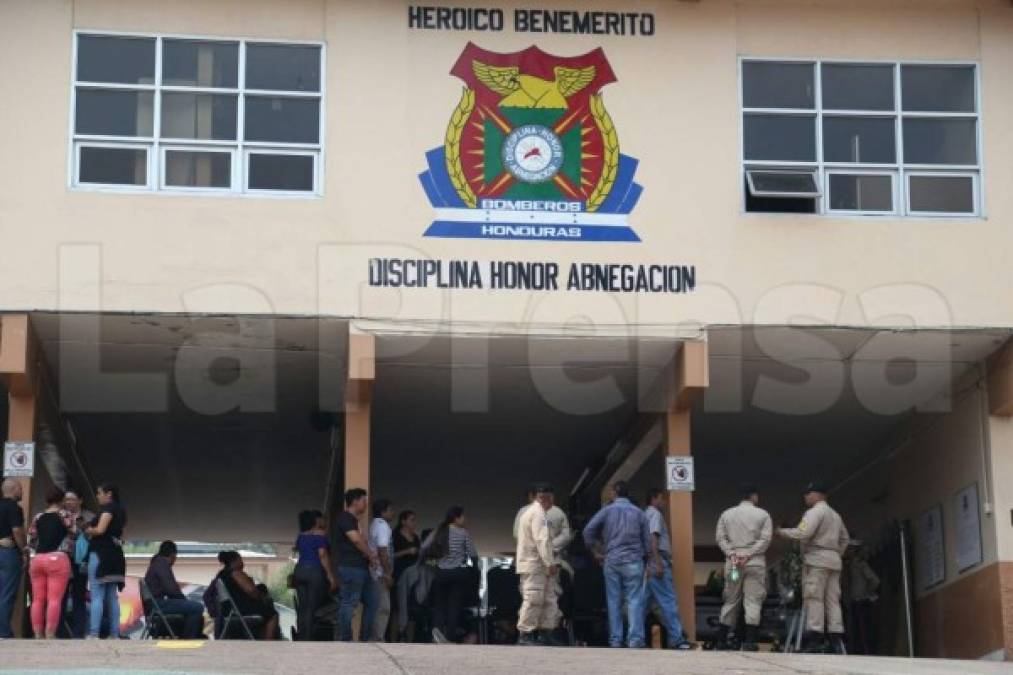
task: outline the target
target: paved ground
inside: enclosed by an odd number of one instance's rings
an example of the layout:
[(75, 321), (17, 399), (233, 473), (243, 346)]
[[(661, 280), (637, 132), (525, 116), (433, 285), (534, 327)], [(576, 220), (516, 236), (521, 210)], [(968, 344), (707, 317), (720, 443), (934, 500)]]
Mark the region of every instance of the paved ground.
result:
[(880, 675), (958, 673), (966, 675), (1013, 674), (1013, 664), (956, 661), (704, 652), (668, 652), (645, 650), (562, 649), (394, 644), (370, 645), (323, 643), (314, 644), (225, 642), (200, 643), (121, 641), (117, 642), (73, 641), (39, 642), (10, 640), (0, 643), (0, 673), (25, 672), (77, 675), (115, 672), (148, 675), (176, 673), (352, 673), (356, 675), (393, 674), (526, 673), (534, 675), (549, 671), (577, 673), (643, 674), (671, 672), (713, 675), (756, 673), (780, 673)]

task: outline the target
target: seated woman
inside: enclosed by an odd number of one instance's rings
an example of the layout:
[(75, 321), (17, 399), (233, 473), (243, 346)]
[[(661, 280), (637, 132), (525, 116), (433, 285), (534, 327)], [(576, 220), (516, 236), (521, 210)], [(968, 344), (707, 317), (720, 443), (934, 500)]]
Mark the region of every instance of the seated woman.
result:
[(279, 618), (272, 599), (263, 586), (258, 586), (254, 580), (244, 572), (244, 562), (238, 551), (224, 551), (219, 553), (218, 558), (224, 567), (215, 578), (222, 581), (240, 613), (245, 616), (259, 616), (263, 620), (261, 640), (275, 640), (278, 634), (278, 624)]

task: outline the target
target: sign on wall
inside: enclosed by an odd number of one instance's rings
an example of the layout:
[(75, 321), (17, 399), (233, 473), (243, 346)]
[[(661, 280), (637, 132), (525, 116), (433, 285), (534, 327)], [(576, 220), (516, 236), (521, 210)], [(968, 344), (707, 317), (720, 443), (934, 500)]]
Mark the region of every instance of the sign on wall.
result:
[(955, 515), (954, 526), (956, 545), (957, 572), (962, 572), (982, 562), (982, 548), (977, 483), (973, 483), (956, 494), (954, 498), (954, 511)]
[(666, 459), (666, 475), (667, 489), (670, 491), (683, 491), (692, 492), (695, 488), (695, 481), (694, 462), (692, 456), (668, 456)]
[(641, 241), (626, 222), (639, 199), (643, 188), (634, 181), (638, 161), (620, 152), (618, 129), (606, 108), (601, 89), (617, 80), (602, 48), (574, 57), (559, 57), (533, 47), (515, 53), (492, 53), (469, 42), (450, 72), (465, 83), (446, 130), (444, 144), (426, 153), (428, 170), (418, 176), (437, 217), (423, 234), (430, 237), (579, 241)]
[(4, 464), (3, 477), (33, 477), (34, 469), (35, 442), (6, 442), (4, 448)]
[(918, 591), (923, 591), (943, 582), (945, 578), (945, 555), (942, 510), (942, 505), (936, 505), (919, 516), (916, 523), (916, 579)]

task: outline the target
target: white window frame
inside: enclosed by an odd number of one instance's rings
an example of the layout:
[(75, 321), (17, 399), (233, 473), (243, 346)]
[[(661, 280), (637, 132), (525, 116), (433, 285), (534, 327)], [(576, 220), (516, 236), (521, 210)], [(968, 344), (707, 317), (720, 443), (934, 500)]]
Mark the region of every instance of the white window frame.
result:
[[(822, 193), (818, 174), (814, 169), (806, 168), (793, 168), (789, 167), (777, 168), (765, 166), (761, 168), (753, 168), (748, 166), (744, 169), (751, 194), (757, 197), (788, 198), (798, 197), (805, 198), (819, 198)], [(768, 173), (777, 174), (806, 174), (812, 178), (815, 190), (814, 192), (799, 192), (756, 190), (752, 175), (757, 173), (764, 174)]]
[(265, 155), (310, 156), (313, 160), (314, 192), (319, 191), (319, 156), (315, 153), (302, 151), (280, 151), (271, 147), (252, 147), (248, 146), (244, 149), (242, 162), (243, 168), (244, 191), (250, 194), (284, 195), (294, 195), (307, 194), (303, 191), (292, 191), (268, 189), (257, 189), (249, 187), (249, 163), (251, 154)]
[(952, 178), (972, 178), (972, 192), (973, 206), (977, 207), (981, 200), (980, 189), (980, 179), (971, 171), (924, 171), (912, 170), (905, 173), (904, 179), (906, 184), (905, 195), (905, 208), (911, 215), (931, 217), (971, 217), (972, 214), (964, 212), (940, 212), (918, 211), (913, 210), (910, 203), (910, 189), (909, 185), (910, 179), (915, 177)]
[[(867, 169), (863, 167), (854, 169), (846, 168), (827, 168), (824, 173), (825, 179), (824, 192), (826, 203), (827, 214), (863, 216), (896, 216), (902, 212), (899, 186), (898, 171)], [(830, 182), (833, 175), (854, 176), (881, 176), (888, 177), (891, 182), (891, 197), (892, 209), (883, 211), (877, 210), (835, 209), (831, 206), (832, 193)]]
[[(810, 169), (818, 173), (819, 184), (824, 186), (823, 194), (817, 198), (815, 214), (789, 213), (790, 216), (808, 215), (825, 216), (945, 218), (969, 220), (985, 218), (982, 100), (980, 62), (964, 60), (899, 60), (739, 56), (738, 62), (738, 81), (740, 148), (740, 178), (746, 171), (781, 168)], [(977, 165), (938, 165), (904, 164), (903, 122), (905, 118), (938, 118), (975, 119)], [(975, 108), (973, 112), (912, 112), (903, 110), (902, 70), (904, 66), (972, 67), (975, 90)], [(770, 161), (745, 158), (745, 118), (747, 114), (815, 116), (816, 162)], [(832, 162), (824, 161), (823, 134), (823, 117), (889, 118), (894, 120), (895, 164)], [(891, 65), (893, 70), (894, 104), (893, 110), (824, 110), (822, 103), (822, 69), (823, 65)], [(750, 108), (745, 106), (743, 63), (764, 62), (811, 65), (813, 69), (814, 108)], [(828, 173), (856, 174), (870, 171), (894, 173), (895, 210), (891, 212), (860, 212), (831, 209), (829, 203), (829, 186)], [(974, 213), (940, 213), (914, 212), (910, 210), (908, 175), (958, 175), (972, 177), (975, 198)], [(743, 190), (740, 206), (743, 214), (755, 215), (746, 210), (747, 193)], [(757, 215), (769, 216), (778, 214), (765, 212)]]
[[(72, 166), (74, 171), (73, 180), (75, 185), (87, 190), (105, 190), (110, 189), (127, 191), (134, 193), (151, 191), (153, 182), (153, 154), (151, 145), (143, 142), (114, 142), (79, 140), (74, 143), (72, 149), (73, 162)], [(146, 173), (144, 185), (133, 185), (80, 182), (80, 152), (82, 147), (91, 148), (126, 149), (143, 150), (146, 158), (145, 165)]]
[[(326, 113), (326, 45), (321, 41), (232, 37), (208, 35), (82, 30), (73, 30), (69, 127), (68, 185), (71, 189), (85, 191), (146, 191), (161, 194), (178, 194), (315, 199), (323, 196)], [(153, 137), (100, 136), (76, 134), (76, 94), (78, 87), (108, 90), (151, 91), (153, 95)], [(76, 80), (80, 36), (155, 39), (155, 80), (153, 84), (102, 83)], [(213, 140), (161, 137), (162, 93), (221, 94), (237, 96), (236, 140)], [(269, 44), (311, 46), (319, 49), (320, 88), (318, 92), (245, 89), (246, 49), (248, 44)], [(162, 84), (163, 43), (167, 40), (227, 43), (238, 46), (238, 67), (236, 87), (205, 87)], [(246, 95), (285, 98), (316, 99), (319, 105), (317, 143), (287, 143), (244, 140), (245, 100)], [(147, 150), (148, 170), (146, 187), (82, 183), (79, 179), (79, 149), (80, 144), (102, 147), (142, 147)], [(314, 184), (313, 191), (248, 190), (247, 156), (249, 150), (275, 154), (310, 155), (314, 157)], [(169, 186), (165, 184), (165, 149), (191, 151), (229, 151), (232, 155), (231, 185), (227, 188)]]
[(159, 145), (159, 155), (158, 159), (159, 171), (159, 190), (172, 191), (214, 193), (231, 192), (230, 188), (180, 186), (171, 186), (166, 183), (167, 174), (166, 169), (166, 153), (172, 151), (228, 154), (230, 158), (230, 185), (235, 185), (237, 180), (241, 180), (241, 175), (237, 175), (237, 164), (238, 150), (233, 146), (197, 145), (176, 144), (175, 142), (164, 142)]

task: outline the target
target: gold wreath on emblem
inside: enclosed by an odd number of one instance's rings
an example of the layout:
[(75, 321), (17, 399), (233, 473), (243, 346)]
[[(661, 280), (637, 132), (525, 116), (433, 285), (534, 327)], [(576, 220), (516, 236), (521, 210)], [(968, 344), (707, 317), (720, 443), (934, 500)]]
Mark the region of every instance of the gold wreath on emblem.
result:
[[(502, 107), (549, 108), (567, 108), (566, 98), (586, 87), (595, 78), (594, 66), (581, 69), (555, 67), (556, 80), (552, 81), (521, 74), (517, 67), (494, 67), (475, 61), (473, 67), (476, 77), (491, 90), (504, 96), (498, 104)], [(466, 86), (448, 124), (445, 147), (446, 166), (451, 182), (460, 198), (468, 207), (476, 208), (477, 198), (465, 175), (460, 152), (461, 138), (475, 105), (475, 92)], [(601, 94), (593, 94), (589, 100), (590, 113), (603, 139), (603, 169), (598, 181), (586, 201), (585, 210), (592, 212), (598, 209), (610, 192), (616, 179), (619, 157), (618, 136), (613, 122), (604, 105)]]

